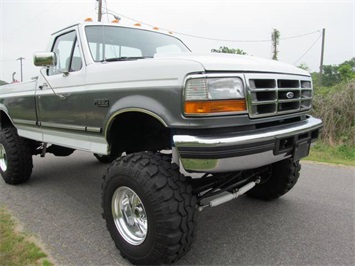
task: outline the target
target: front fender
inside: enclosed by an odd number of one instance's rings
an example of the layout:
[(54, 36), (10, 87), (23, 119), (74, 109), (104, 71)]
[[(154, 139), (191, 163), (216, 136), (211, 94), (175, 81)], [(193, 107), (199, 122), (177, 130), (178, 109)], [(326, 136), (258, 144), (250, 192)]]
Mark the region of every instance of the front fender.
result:
[(171, 111), (165, 106), (163, 102), (157, 100), (146, 96), (138, 95), (134, 95), (132, 96), (128, 96), (120, 99), (112, 105), (105, 119), (105, 123), (104, 134), (107, 138), (107, 133), (113, 122), (115, 118), (121, 114), (129, 112), (138, 112), (146, 114), (151, 116), (158, 120), (164, 127), (168, 127), (169, 123), (173, 118)]

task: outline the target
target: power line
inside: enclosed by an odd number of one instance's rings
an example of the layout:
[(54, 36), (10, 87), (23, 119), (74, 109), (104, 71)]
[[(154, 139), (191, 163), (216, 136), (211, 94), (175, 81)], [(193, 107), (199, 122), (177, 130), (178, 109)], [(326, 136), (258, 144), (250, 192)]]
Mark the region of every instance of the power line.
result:
[[(251, 43), (271, 42), (272, 40), (271, 39), (253, 40), (245, 40), (225, 39), (213, 38), (201, 36), (174, 31), (167, 29), (163, 28), (159, 28), (168, 32), (173, 32), (180, 35), (190, 37), (206, 40), (220, 41), (227, 42)], [(108, 9), (107, 10), (107, 11), (118, 16), (131, 20), (135, 22), (149, 26), (153, 28), (155, 27), (155, 26), (145, 22), (141, 21), (138, 20), (116, 12), (112, 10)], [(287, 40), (291, 39), (298, 38), (314, 34), (320, 32), (318, 29), (317, 31), (315, 31), (299, 35), (287, 37), (285, 38), (280, 38), (280, 40)]]
[(297, 38), (306, 36), (321, 32), (322, 31), (318, 30), (316, 31), (315, 31), (308, 33), (303, 34), (289, 37), (285, 38), (280, 38), (280, 40), (287, 40)]
[(310, 51), (320, 38), (322, 35), (321, 33), (316, 40), (306, 51), (298, 60), (297, 60), (292, 64), (294, 65), (299, 61)]

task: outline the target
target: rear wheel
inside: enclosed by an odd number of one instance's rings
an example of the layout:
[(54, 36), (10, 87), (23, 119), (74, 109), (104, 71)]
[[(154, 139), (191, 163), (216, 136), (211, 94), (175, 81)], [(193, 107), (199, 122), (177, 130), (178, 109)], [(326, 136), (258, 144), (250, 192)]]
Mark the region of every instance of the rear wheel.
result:
[(117, 247), (123, 256), (128, 258), (133, 264), (143, 264), (148, 265), (174, 262), (181, 258), (189, 249), (195, 236), (196, 218), (195, 206), (198, 200), (192, 194), (192, 188), (187, 182), (185, 177), (181, 175), (177, 166), (170, 163), (164, 155), (147, 152), (133, 154), (119, 158), (109, 169), (103, 180), (102, 195), (103, 214), (109, 231)]
[(13, 185), (22, 183), (28, 181), (32, 172), (33, 164), (31, 151), (29, 143), (27, 140), (17, 135), (17, 130), (14, 128), (4, 128), (0, 130), (0, 172), (5, 182)]
[(287, 159), (275, 163), (271, 165), (270, 170), (268, 174), (262, 177), (260, 184), (256, 186), (247, 193), (248, 196), (259, 199), (264, 200), (272, 200), (280, 197), (290, 191), (294, 187), (297, 182), (300, 175), (299, 173), (301, 168), (299, 161), (293, 163), (292, 159)]

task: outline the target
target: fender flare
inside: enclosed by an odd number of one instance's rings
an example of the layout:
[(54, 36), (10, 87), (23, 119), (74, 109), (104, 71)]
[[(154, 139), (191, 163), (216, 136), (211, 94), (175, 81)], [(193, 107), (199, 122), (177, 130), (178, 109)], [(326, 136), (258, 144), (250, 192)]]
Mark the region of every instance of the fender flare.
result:
[[(165, 127), (169, 127), (167, 122), (172, 116), (165, 106), (161, 104), (161, 102), (149, 97), (138, 95), (130, 96), (121, 99), (114, 104), (112, 106), (106, 117), (104, 125), (104, 135), (107, 140), (107, 135), (112, 124), (115, 119), (120, 115), (125, 113), (132, 112), (142, 113), (150, 116), (154, 118), (161, 123)], [(132, 106), (132, 103), (135, 103), (135, 106)]]

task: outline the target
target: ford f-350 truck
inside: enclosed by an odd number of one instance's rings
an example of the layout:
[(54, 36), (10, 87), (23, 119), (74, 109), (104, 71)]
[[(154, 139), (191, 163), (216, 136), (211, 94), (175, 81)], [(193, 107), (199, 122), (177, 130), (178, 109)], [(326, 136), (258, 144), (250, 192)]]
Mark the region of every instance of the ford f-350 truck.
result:
[(189, 250), (196, 232), (196, 214), (207, 206), (214, 207), (244, 194), (257, 199), (272, 200), (284, 195), (297, 183), (300, 170), (300, 159), (308, 155), (311, 143), (317, 139), (323, 122), (309, 115), (312, 106), (313, 88), (309, 73), (293, 66), (274, 61), (238, 55), (192, 53), (181, 40), (168, 34), (117, 25), (96, 23), (82, 23), (68, 27), (53, 34), (47, 51), (35, 53), (34, 64), (41, 67), (38, 77), (30, 82), (2, 86), (0, 90), (0, 172), (5, 182), (14, 185), (28, 181), (32, 171), (32, 156), (50, 153), (59, 156), (68, 156), (76, 150), (91, 152), (100, 162), (111, 163), (102, 180), (102, 207), (108, 230), (121, 254), (135, 264), (155, 264), (175, 262)]

